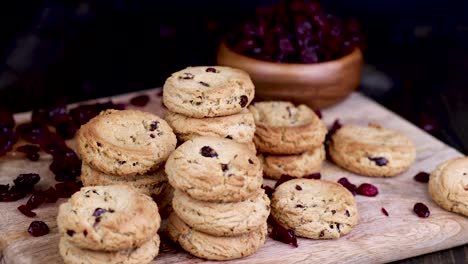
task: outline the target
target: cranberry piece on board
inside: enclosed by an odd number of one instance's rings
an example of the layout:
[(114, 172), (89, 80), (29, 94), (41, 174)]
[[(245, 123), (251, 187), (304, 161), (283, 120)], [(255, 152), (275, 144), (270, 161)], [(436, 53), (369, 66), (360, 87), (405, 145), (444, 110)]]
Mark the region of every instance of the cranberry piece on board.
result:
[(50, 232), (49, 228), (47, 224), (41, 221), (33, 221), (28, 228), (28, 233), (35, 237), (43, 236), (49, 233)]

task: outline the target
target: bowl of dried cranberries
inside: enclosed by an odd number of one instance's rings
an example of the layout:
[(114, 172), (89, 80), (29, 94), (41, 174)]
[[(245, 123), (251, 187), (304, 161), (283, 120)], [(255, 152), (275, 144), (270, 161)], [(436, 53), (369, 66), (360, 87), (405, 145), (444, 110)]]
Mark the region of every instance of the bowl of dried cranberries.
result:
[(317, 1), (299, 0), (288, 0), (275, 5), (257, 9), (255, 17), (245, 22), (234, 26), (227, 34), (218, 51), (217, 58), (218, 64), (242, 69), (249, 73), (256, 87), (256, 96), (260, 99), (281, 99), (307, 104), (314, 108), (322, 108), (338, 103), (349, 95), (359, 85), (361, 77), (363, 37), (360, 32), (360, 24), (354, 19), (341, 19), (325, 13)]

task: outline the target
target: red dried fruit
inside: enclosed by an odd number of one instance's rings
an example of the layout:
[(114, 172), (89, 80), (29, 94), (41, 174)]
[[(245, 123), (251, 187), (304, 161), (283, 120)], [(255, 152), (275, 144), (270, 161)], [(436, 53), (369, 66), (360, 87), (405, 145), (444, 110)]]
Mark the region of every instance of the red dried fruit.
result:
[(248, 97), (246, 95), (242, 95), (241, 97), (240, 95), (240, 101), (239, 103), (241, 107), (245, 107), (247, 105), (248, 101)]
[(414, 176), (414, 180), (422, 183), (428, 183), (429, 181), (430, 174), (425, 172), (420, 172)]
[(367, 183), (363, 183), (357, 188), (356, 193), (360, 195), (371, 197), (373, 197), (377, 195), (378, 193), (378, 188), (375, 186), (371, 184)]
[(50, 232), (49, 228), (47, 224), (41, 221), (33, 221), (28, 228), (28, 233), (35, 237), (37, 237), (45, 235), (49, 233)]
[(27, 202), (26, 205), (29, 209), (34, 209), (38, 207), (43, 203), (45, 202), (46, 198), (45, 194), (41, 191), (35, 191), (30, 197)]
[(272, 226), (272, 230), (270, 234), (269, 235), (272, 239), (283, 242), (284, 243), (293, 245), (294, 247), (298, 247), (297, 239), (295, 233), (292, 229), (288, 229), (281, 225), (270, 216), (268, 219), (268, 221), (271, 225)]
[(386, 209), (382, 207), (381, 209), (382, 213), (386, 216), (390, 216), (389, 215)]
[(14, 180), (13, 181), (15, 185), (16, 186), (21, 189), (29, 190), (29, 189), (33, 188), (35, 184), (36, 184), (40, 181), (40, 177), (39, 174), (35, 173), (30, 173), (26, 174), (22, 174), (18, 175), (16, 179)]
[(340, 119), (336, 119), (332, 125), (329, 129), (328, 132), (326, 136), (326, 141), (332, 140), (331, 139), (331, 138), (336, 132), (338, 130), (342, 127), (342, 125), (339, 120)]
[(26, 205), (20, 205), (17, 209), (24, 215), (30, 217), (35, 217), (36, 215), (36, 213), (31, 211), (32, 208), (30, 208)]
[(388, 160), (386, 158), (382, 157), (368, 157), (368, 159), (374, 162), (378, 166), (384, 166), (388, 164)]
[(0, 193), (3, 193), (8, 191), (9, 189), (9, 184), (0, 184)]
[(201, 148), (200, 153), (202, 156), (211, 158), (218, 157), (218, 155), (216, 151), (210, 147), (209, 146), (205, 146)]
[(36, 153), (40, 151), (40, 147), (33, 145), (23, 145), (16, 148), (16, 151), (27, 154)]
[(55, 185), (55, 188), (57, 192), (59, 198), (68, 198), (72, 196), (75, 192), (79, 191), (82, 186), (82, 182), (62, 182), (64, 183), (59, 183)]
[(303, 177), (303, 178), (310, 179), (321, 179), (321, 173), (315, 173), (308, 175)]
[(142, 107), (147, 105), (150, 99), (151, 98), (147, 95), (142, 95), (134, 97), (130, 100), (130, 102), (132, 105)]
[(426, 218), (429, 217), (430, 213), (429, 209), (428, 208), (425, 204), (419, 202), (415, 204), (413, 210), (418, 216), (422, 218)]
[(278, 179), (274, 187), (275, 189), (280, 185), (285, 182), (293, 179), (296, 179), (296, 177), (288, 175), (281, 175), (280, 179)]
[(78, 129), (73, 121), (71, 119), (69, 120), (63, 121), (56, 124), (56, 132), (64, 139), (72, 139), (75, 135)]
[(15, 121), (12, 113), (8, 111), (4, 110), (0, 110), (0, 131), (4, 129), (4, 128), (13, 129), (15, 125)]
[(54, 203), (58, 200), (59, 196), (58, 192), (57, 191), (54, 187), (48, 187), (50, 188), (44, 191), (43, 192), (43, 193), (45, 197), (45, 202), (48, 203)]
[(0, 128), (0, 156), (4, 155), (11, 150), (13, 146), (16, 142), (18, 137), (17, 136), (17, 135), (13, 129), (8, 128), (4, 127), (6, 128)]
[(350, 191), (353, 195), (356, 195), (357, 191), (357, 186), (349, 182), (347, 178), (343, 177), (338, 180), (339, 185), (340, 184)]
[(81, 175), (81, 167), (82, 161), (77, 158), (65, 158), (56, 156), (48, 168), (55, 174), (55, 180), (63, 182), (74, 182), (77, 176)]
[(96, 208), (94, 212), (93, 211), (93, 216), (98, 217), (107, 212), (107, 210), (102, 208)]
[(12, 186), (8, 191), (0, 193), (0, 202), (7, 202), (16, 201), (26, 197), (28, 190), (21, 189), (16, 186)]

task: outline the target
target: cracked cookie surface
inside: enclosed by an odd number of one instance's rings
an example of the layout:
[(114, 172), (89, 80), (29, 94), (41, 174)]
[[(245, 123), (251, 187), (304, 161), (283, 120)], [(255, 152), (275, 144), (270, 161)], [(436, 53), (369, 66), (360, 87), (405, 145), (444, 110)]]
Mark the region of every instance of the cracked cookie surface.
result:
[(227, 139), (212, 137), (198, 137), (182, 143), (169, 157), (164, 167), (170, 183), (173, 187), (186, 193), (192, 198), (203, 201), (218, 202), (238, 202), (257, 195), (263, 181), (262, 172), (262, 167), (256, 155), (243, 144)]
[(111, 175), (126, 176), (132, 176), (145, 173), (157, 169), (167, 158), (170, 153), (175, 149), (177, 138), (166, 121), (155, 115), (150, 113), (134, 110), (105, 110), (99, 115), (92, 119), (78, 130), (76, 139), (78, 152), (85, 163), (98, 170)]
[(82, 187), (80, 191), (76, 193), (66, 202), (60, 205), (58, 211), (57, 222), (59, 233), (71, 243), (81, 248), (94, 250), (115, 251), (138, 247), (156, 235), (160, 225), (160, 217), (156, 203), (148, 196), (138, 192), (135, 188), (124, 185), (113, 185), (109, 186)]
[(255, 103), (248, 108), (254, 117), (256, 128), (254, 142), (259, 152), (282, 155), (291, 154), (299, 154), (313, 149), (323, 144), (327, 130), (324, 124), (314, 112), (314, 111), (305, 105), (296, 106), (290, 102), (282, 101), (267, 101)]
[(464, 157), (462, 158), (457, 158), (446, 161), (440, 165), (430, 174), (428, 186), (428, 190), (431, 197), (437, 204), (446, 210), (461, 214), (468, 217), (468, 157)]
[(59, 252), (63, 259), (65, 264), (141, 264), (150, 263), (158, 254), (159, 251), (160, 241), (159, 235), (156, 235), (148, 241), (136, 248), (118, 251), (98, 251), (79, 248), (71, 243), (65, 238), (61, 237), (59, 243)]
[(168, 180), (163, 167), (159, 168), (154, 172), (142, 175), (137, 175), (133, 177), (123, 177), (111, 175), (101, 172), (92, 168), (84, 162), (82, 165), (81, 174), (80, 178), (84, 186), (99, 186), (116, 185), (120, 184), (133, 186), (134, 187), (141, 192), (149, 196), (154, 195), (158, 195), (164, 191), (168, 184)]
[(245, 257), (253, 254), (265, 243), (267, 232), (267, 224), (265, 223), (257, 230), (237, 236), (228, 236), (222, 237), (209, 235), (195, 230), (191, 228), (186, 224), (174, 213), (172, 213), (168, 220), (167, 228), (170, 239), (181, 245), (182, 248), (191, 254), (201, 258), (212, 260), (227, 260)]
[(265, 224), (270, 212), (270, 202), (264, 191), (260, 191), (258, 195), (241, 202), (231, 203), (216, 203), (199, 201), (191, 198), (183, 192), (176, 190), (174, 194), (173, 205), (174, 211), (178, 216), (183, 221), (193, 229), (215, 236), (230, 236), (243, 234), (258, 229)]
[(240, 143), (248, 143), (253, 141), (255, 130), (255, 123), (252, 115), (248, 110), (244, 109), (241, 113), (222, 117), (204, 118), (202, 119), (189, 117), (169, 111), (166, 114), (165, 119), (173, 129), (178, 138), (183, 141), (186, 141), (199, 136), (210, 136), (231, 139)]
[(278, 186), (273, 194), (271, 201), (272, 215), (277, 222), (282, 225), (295, 231), (296, 235), (314, 239), (335, 239), (347, 234), (358, 224), (358, 215), (356, 203), (352, 194), (346, 189), (337, 183), (322, 180), (304, 179), (295, 179), (286, 182)]
[(331, 138), (328, 148), (331, 157), (334, 162), (341, 167), (357, 174), (367, 176), (395, 176), (407, 170), (413, 163), (416, 156), (416, 152), (414, 144), (408, 137), (397, 131), (381, 127), (380, 125), (372, 123), (368, 126), (346, 125), (339, 129)]
[(248, 106), (254, 97), (254, 86), (248, 74), (244, 71), (228, 67), (220, 66), (199, 66), (195, 67), (190, 67), (174, 73), (165, 81), (163, 99), (164, 104), (170, 111), (190, 117), (200, 118), (225, 116), (235, 114), (240, 112)]
[(324, 146), (322, 145), (312, 150), (305, 152), (301, 154), (293, 155), (274, 155), (262, 154), (258, 156), (260, 161), (263, 165), (263, 172), (264, 176), (270, 178), (278, 180), (282, 175), (287, 175), (296, 177), (300, 178), (314, 173), (320, 173), (322, 161), (325, 159), (325, 153)]

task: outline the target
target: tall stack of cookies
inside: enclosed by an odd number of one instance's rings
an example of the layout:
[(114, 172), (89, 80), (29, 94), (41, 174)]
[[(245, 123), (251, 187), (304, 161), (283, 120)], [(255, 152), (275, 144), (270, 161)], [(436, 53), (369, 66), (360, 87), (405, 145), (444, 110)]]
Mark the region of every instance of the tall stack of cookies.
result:
[(304, 105), (296, 106), (290, 102), (278, 101), (257, 102), (248, 108), (254, 117), (256, 128), (254, 140), (257, 149), (260, 153), (259, 158), (263, 164), (264, 176), (277, 180), (283, 175), (293, 176), (299, 178), (320, 172), (322, 162), (325, 158), (324, 142), (327, 130), (325, 125), (312, 109)]
[(175, 189), (173, 201), (173, 213), (168, 217), (167, 230), (170, 238), (181, 245), (188, 252), (198, 257), (213, 260), (226, 260), (244, 257), (255, 253), (260, 246), (264, 244), (267, 233), (267, 219), (270, 211), (269, 200), (261, 188), (262, 180), (262, 167), (254, 152), (250, 151), (245, 145), (232, 140), (215, 137), (197, 137), (185, 142), (174, 151), (167, 160), (165, 168), (170, 183)]
[(157, 232), (160, 226), (161, 221), (157, 206), (150, 197), (141, 193), (131, 186), (122, 185), (85, 187), (73, 195), (67, 202), (60, 205), (57, 220), (58, 229), (60, 234), (59, 251), (65, 264), (74, 264), (91, 263), (96, 264), (115, 263), (138, 264), (150, 263), (159, 253), (160, 238)]
[(170, 207), (171, 196), (164, 199), (157, 199), (171, 194), (171, 189), (168, 183), (163, 164), (176, 145), (176, 137), (169, 125), (164, 120), (153, 114), (135, 110), (106, 110), (86, 124), (81, 126), (77, 134), (77, 150), (83, 161), (81, 179), (84, 186), (95, 186), (121, 184), (130, 185), (147, 195), (151, 196), (157, 200), (160, 210), (164, 211)]
[(225, 138), (246, 144), (254, 151), (253, 139), (255, 130), (255, 124), (252, 114), (246, 109), (254, 97), (254, 86), (248, 74), (241, 70), (219, 66), (200, 66), (196, 67), (190, 67), (174, 73), (165, 81), (164, 88), (163, 101), (168, 110), (165, 119), (173, 129), (179, 140), (183, 142), (199, 136), (209, 136)]

